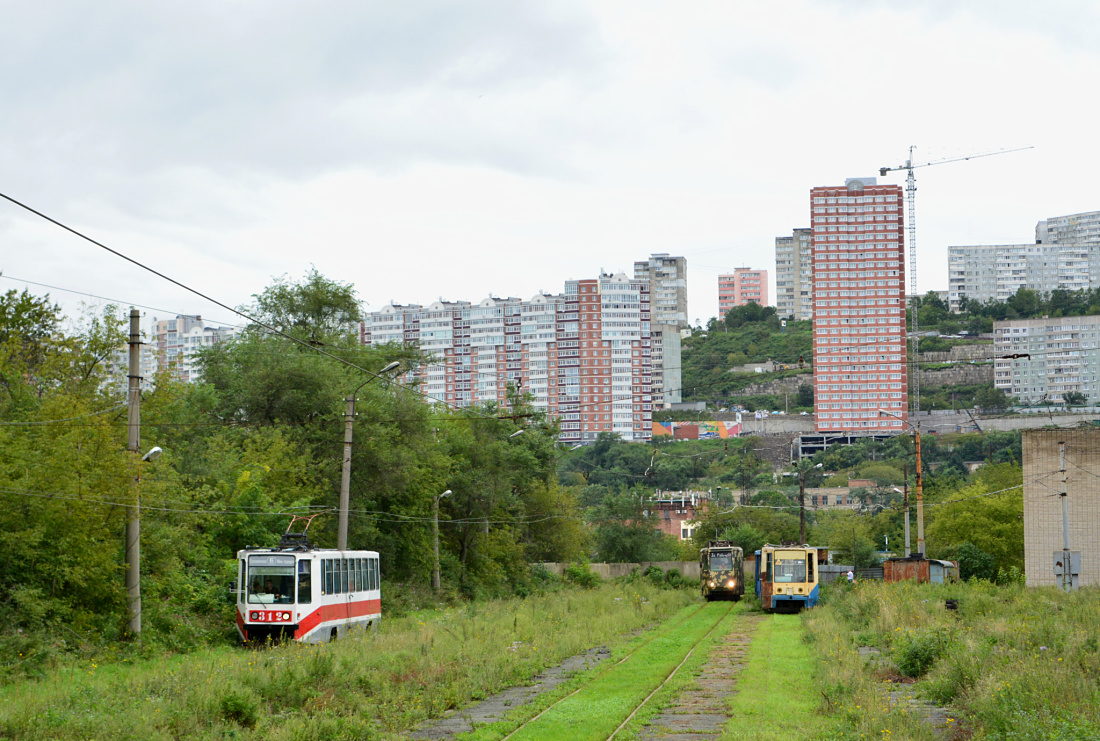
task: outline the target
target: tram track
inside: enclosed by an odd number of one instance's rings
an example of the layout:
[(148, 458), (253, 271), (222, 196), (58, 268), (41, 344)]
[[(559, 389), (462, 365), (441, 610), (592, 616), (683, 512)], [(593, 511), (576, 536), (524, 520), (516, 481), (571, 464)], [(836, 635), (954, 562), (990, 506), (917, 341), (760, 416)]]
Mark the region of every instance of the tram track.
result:
[[(557, 700), (501, 738), (500, 741), (522, 741), (526, 739), (563, 738), (559, 733), (552, 733), (553, 729), (547, 729), (548, 734), (540, 733), (539, 722), (556, 711), (587, 690), (591, 690), (623, 667), (627, 662), (643, 653), (659, 639), (678, 633), (678, 629), (689, 624), (710, 605), (704, 605), (693, 611), (672, 625), (667, 625), (621, 659), (594, 676), (582, 686)], [(617, 715), (623, 719), (607, 734), (584, 733), (583, 738), (611, 741), (627, 728), (641, 710), (675, 678), (692, 657), (698, 647), (706, 642), (713, 634), (734, 612), (736, 605), (730, 605), (708, 626), (702, 634), (693, 639), (678, 661), (642, 699), (627, 709), (621, 709)], [(580, 738), (580, 729), (576, 729)]]

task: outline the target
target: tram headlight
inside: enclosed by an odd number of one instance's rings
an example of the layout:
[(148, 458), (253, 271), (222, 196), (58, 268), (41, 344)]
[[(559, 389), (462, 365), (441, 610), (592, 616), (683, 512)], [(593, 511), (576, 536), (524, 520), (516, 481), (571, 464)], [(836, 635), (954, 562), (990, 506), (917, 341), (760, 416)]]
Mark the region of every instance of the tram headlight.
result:
[(732, 580), (730, 580), (727, 585), (729, 587), (727, 588), (732, 588), (735, 586), (735, 582)]
[(714, 588), (716, 585), (717, 584), (713, 581), (710, 581), (709, 583), (709, 587)]
[(288, 621), (291, 619), (291, 614), (288, 612), (283, 612), (282, 615), (282, 619)]
[(259, 616), (257, 612), (254, 611), (250, 613), (250, 619), (255, 621), (256, 619), (257, 621)]

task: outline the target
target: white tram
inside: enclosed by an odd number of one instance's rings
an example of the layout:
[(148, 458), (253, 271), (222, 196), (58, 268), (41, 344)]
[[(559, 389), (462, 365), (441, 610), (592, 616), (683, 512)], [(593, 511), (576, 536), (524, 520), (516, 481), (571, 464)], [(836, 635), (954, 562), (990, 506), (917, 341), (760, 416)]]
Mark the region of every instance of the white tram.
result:
[(375, 551), (344, 551), (315, 548), (306, 540), (305, 533), (295, 534), (287, 532), (277, 547), (265, 548), (250, 547), (238, 552), (238, 567), (236, 623), (242, 642), (289, 637), (302, 642), (323, 643), (344, 635), (353, 627), (374, 627), (381, 618), (379, 556)]

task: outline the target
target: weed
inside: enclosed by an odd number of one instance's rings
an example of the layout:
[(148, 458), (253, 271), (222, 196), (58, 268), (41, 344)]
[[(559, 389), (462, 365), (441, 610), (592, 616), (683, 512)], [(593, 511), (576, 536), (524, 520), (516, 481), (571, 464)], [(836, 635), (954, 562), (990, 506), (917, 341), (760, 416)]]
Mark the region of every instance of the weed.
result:
[(228, 721), (249, 728), (254, 727), (259, 717), (259, 702), (255, 696), (247, 692), (230, 690), (222, 696), (219, 705), (221, 716)]

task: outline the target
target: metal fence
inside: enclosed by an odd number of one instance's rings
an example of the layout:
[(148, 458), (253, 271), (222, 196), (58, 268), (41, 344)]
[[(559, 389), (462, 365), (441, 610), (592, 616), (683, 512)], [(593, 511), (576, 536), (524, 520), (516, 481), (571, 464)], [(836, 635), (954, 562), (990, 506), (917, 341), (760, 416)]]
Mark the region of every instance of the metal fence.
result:
[[(846, 579), (847, 572), (853, 567), (847, 565), (833, 564), (819, 565), (819, 579), (821, 583), (828, 583), (838, 579)], [(856, 580), (884, 580), (884, 568), (880, 566), (866, 569), (855, 569), (854, 573)]]

